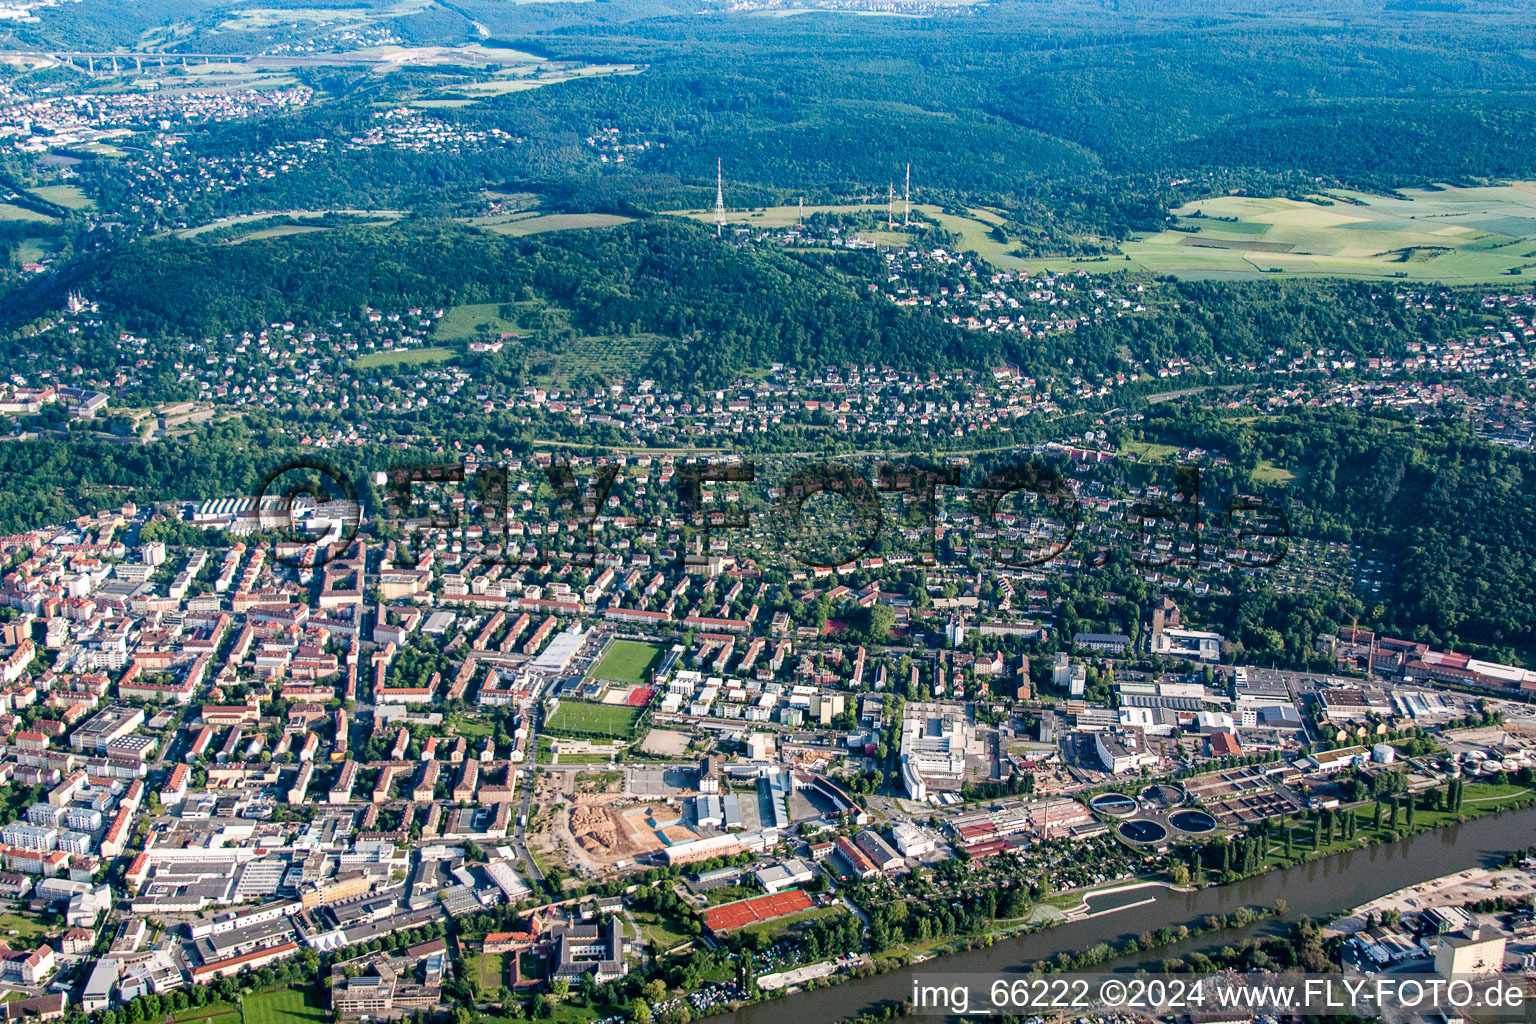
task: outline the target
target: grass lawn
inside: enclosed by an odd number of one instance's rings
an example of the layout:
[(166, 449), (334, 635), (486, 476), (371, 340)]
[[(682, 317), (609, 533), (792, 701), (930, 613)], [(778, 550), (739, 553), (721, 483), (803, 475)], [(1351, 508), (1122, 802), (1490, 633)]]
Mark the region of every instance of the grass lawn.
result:
[(582, 701), (567, 700), (561, 702), (555, 713), (545, 724), (545, 731), (551, 735), (586, 738), (632, 739), (642, 709), (621, 705), (606, 705)]
[(1288, 485), (1296, 479), (1296, 473), (1292, 470), (1277, 466), (1269, 460), (1261, 460), (1256, 465), (1251, 475), (1254, 483), (1261, 484)]
[[(1457, 812), (1415, 810), (1413, 833), (1456, 823), (1458, 816), (1475, 817), (1501, 809), (1528, 795), (1529, 788), (1516, 784), (1466, 783), (1462, 808)], [(1353, 840), (1323, 841), (1320, 853), (1326, 855), (1357, 848), (1375, 836), (1390, 841), (1394, 835), (1387, 823), (1391, 820), (1389, 810), (1383, 808), (1382, 827), (1379, 833), (1373, 827), (1375, 807), (1374, 803), (1351, 810), (1357, 819), (1356, 836)], [(1298, 822), (1287, 819), (1293, 833), (1293, 856), (1289, 862), (1283, 854), (1283, 831), (1272, 841), (1266, 861), (1266, 866), (1283, 866), (1312, 852), (1311, 840), (1312, 828), (1310, 821)], [(1408, 832), (1405, 811), (1400, 809), (1397, 820), (1399, 831)]]
[(0, 221), (24, 221), (46, 223), (55, 223), (57, 219), (38, 212), (18, 206), (6, 203), (0, 203)]
[(736, 884), (716, 887), (708, 890), (704, 894), (707, 906), (711, 907), (756, 897), (762, 895), (764, 891), (754, 885)]
[(690, 941), (694, 936), (684, 931), (679, 923), (654, 912), (636, 911), (633, 915), (654, 954), (663, 952)]
[(240, 1009), (238, 1005), (227, 1003), (213, 1003), (198, 1007), (190, 1007), (173, 1013), (166, 1019), (181, 1024), (240, 1024)]
[(452, 731), (458, 735), (472, 739), (488, 737), (494, 732), (494, 727), (489, 721), (460, 714), (449, 717), (449, 723)]
[(522, 236), (553, 231), (611, 227), (631, 222), (632, 218), (617, 215), (598, 213), (564, 214), (556, 213), (482, 225), (489, 231), (515, 236)]
[(1178, 447), (1158, 443), (1132, 440), (1124, 442), (1121, 450), (1128, 453), (1132, 453), (1144, 460), (1161, 460), (1175, 456), (1178, 451)]
[[(624, 1005), (603, 1003), (600, 999), (594, 1006), (583, 1006), (576, 1003), (574, 987), (572, 995), (566, 997), (566, 1001), (557, 1002), (551, 1016), (542, 1019), (550, 1024), (588, 1024), (592, 1021), (617, 1016), (629, 1020)], [(516, 1018), (477, 1013), (472, 1017), (477, 1024), (525, 1024), (525, 1018)]]
[(793, 926), (810, 921), (834, 918), (846, 913), (846, 909), (838, 904), (826, 907), (816, 907), (787, 917), (752, 925), (742, 929), (740, 933), (759, 933), (770, 939), (790, 930)]
[(65, 184), (40, 187), (30, 190), (34, 196), (67, 209), (76, 210), (92, 207), (95, 203), (75, 185)]
[(422, 348), (376, 352), (363, 355), (354, 361), (354, 367), (358, 369), (378, 368), (403, 364), (421, 364), (453, 361), (458, 357), (458, 353), (451, 349), (443, 347), (428, 347)]
[[(17, 913), (12, 912), (0, 915), (0, 938), (12, 937), (21, 938), (37, 938), (46, 936), (56, 930), (34, 918)], [(12, 932), (16, 933), (13, 937)]]
[(448, 309), (435, 328), (434, 337), (440, 340), (448, 341), (472, 339), (478, 336), (480, 327), (484, 326), (494, 338), (503, 333), (524, 334), (514, 319), (501, 317), (501, 312), (505, 306), (515, 316), (518, 311), (536, 306), (536, 303), (490, 302), (454, 306)]
[(477, 978), (482, 992), (493, 992), (507, 981), (507, 969), (504, 956), (500, 954), (479, 953), (466, 956), (466, 964), (468, 976)]
[(331, 1018), (330, 1011), (313, 998), (310, 991), (284, 988), (254, 994), (242, 1000), (245, 1024), (328, 1024)]
[(280, 225), (256, 231), (232, 239), (232, 244), (240, 244), (252, 241), (258, 241), (287, 236), (328, 232), (331, 228), (321, 225)]
[(624, 640), (616, 640), (610, 645), (602, 658), (589, 674), (591, 678), (626, 684), (649, 684), (651, 671), (661, 660), (663, 653), (661, 647), (653, 644)]
[(374, 223), (387, 223), (403, 218), (404, 212), (396, 210), (369, 210), (345, 208), (326, 210), (288, 210), (228, 216), (203, 225), (178, 230), (174, 232), (180, 238), (190, 238), (233, 226), (268, 220), (277, 217), (288, 217), (301, 219), (320, 218), (328, 214), (337, 214), (352, 217), (372, 218)]
[[(912, 209), (923, 214), (960, 239), (957, 248), (976, 253), (1002, 269), (1015, 269), (1024, 265), (1025, 261), (1012, 253), (1017, 241), (1001, 241), (991, 233), (993, 228), (1005, 222), (1003, 216), (984, 208), (967, 208), (968, 217), (946, 213), (940, 206), (915, 202)], [(727, 213), (727, 223), (747, 224), (755, 228), (779, 228), (795, 224), (800, 216), (799, 205), (786, 205), (753, 210), (732, 210)], [(887, 215), (887, 206), (883, 201), (869, 204), (809, 205), (804, 208), (807, 217), (816, 213), (871, 213), (880, 221)], [(899, 226), (890, 232), (882, 228), (857, 232), (858, 237), (876, 244), (903, 247), (911, 245), (912, 235)], [(713, 223), (713, 210), (668, 211), (706, 223)], [(897, 217), (901, 218), (901, 209), (898, 204)]]

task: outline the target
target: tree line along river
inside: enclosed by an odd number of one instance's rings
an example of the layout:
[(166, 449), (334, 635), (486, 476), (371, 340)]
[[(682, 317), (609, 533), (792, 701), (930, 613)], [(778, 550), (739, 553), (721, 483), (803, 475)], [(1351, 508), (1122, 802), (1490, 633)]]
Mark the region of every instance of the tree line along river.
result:
[(1506, 853), (1529, 845), (1536, 832), (1536, 807), (1493, 814), (1392, 842), (1350, 851), (1221, 886), (1186, 893), (1160, 888), (1133, 889), (1088, 900), (1095, 913), (1123, 905), (1129, 909), (1092, 919), (1076, 921), (997, 941), (992, 947), (959, 952), (869, 978), (851, 979), (834, 986), (748, 1005), (735, 1012), (709, 1019), (732, 1024), (820, 1024), (848, 1018), (910, 995), (914, 977), (939, 984), (947, 974), (1019, 976), (1028, 972), (1032, 964), (1063, 952), (1074, 953), (1105, 940), (1116, 942), (1165, 926), (1195, 925), (1206, 915), (1234, 913), (1240, 907), (1272, 906), (1283, 899), (1287, 906), (1286, 914), (1112, 960), (1095, 971), (1131, 971), (1141, 968), (1155, 969), (1166, 959), (1233, 945), (1245, 937), (1284, 933), (1298, 918), (1324, 919), (1397, 890), (1465, 869), (1492, 866)]

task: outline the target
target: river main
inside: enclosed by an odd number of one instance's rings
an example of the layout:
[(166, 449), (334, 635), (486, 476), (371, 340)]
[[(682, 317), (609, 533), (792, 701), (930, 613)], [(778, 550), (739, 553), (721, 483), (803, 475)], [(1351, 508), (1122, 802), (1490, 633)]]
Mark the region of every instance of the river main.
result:
[(1235, 943), (1243, 937), (1281, 932), (1298, 917), (1324, 918), (1408, 886), (1469, 868), (1489, 866), (1507, 852), (1528, 846), (1536, 833), (1536, 807), (1490, 815), (1390, 843), (1342, 853), (1288, 869), (1270, 872), (1232, 884), (1182, 894), (1161, 888), (1137, 889), (1090, 902), (1094, 910), (1151, 899), (1149, 903), (1091, 920), (1072, 922), (996, 942), (993, 946), (954, 954), (870, 978), (849, 980), (830, 988), (749, 1005), (734, 1013), (708, 1019), (733, 1024), (823, 1024), (859, 1014), (886, 1000), (900, 1000), (910, 995), (914, 974), (937, 983), (948, 973), (999, 975), (1026, 972), (1034, 962), (1051, 958), (1061, 951), (1075, 952), (1105, 940), (1117, 941), (1165, 926), (1191, 925), (1210, 914), (1229, 914), (1243, 906), (1271, 906), (1284, 899), (1287, 914), (1248, 927), (1204, 935), (1142, 955), (1122, 958), (1094, 970), (1130, 970), (1194, 951)]

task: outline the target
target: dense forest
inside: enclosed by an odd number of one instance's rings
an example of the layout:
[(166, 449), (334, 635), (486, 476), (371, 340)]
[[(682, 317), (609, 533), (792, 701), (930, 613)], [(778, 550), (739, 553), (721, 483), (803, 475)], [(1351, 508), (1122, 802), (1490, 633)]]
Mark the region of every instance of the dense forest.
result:
[(248, 330), (276, 320), (294, 319), (317, 326), (370, 305), (395, 309), (538, 298), (572, 311), (575, 328), (588, 335), (659, 334), (669, 339), (646, 372), (664, 380), (721, 383), (749, 368), (775, 361), (811, 366), (848, 362), (893, 364), (911, 369), (994, 364), (1000, 353), (994, 341), (974, 339), (952, 325), (898, 308), (859, 289), (857, 281), (786, 253), (720, 246), (701, 225), (659, 218), (605, 231), (565, 232), (516, 239), (442, 222), (421, 222), (383, 230), (338, 229), (323, 234), (233, 246), (164, 239), (142, 242), (47, 284), (11, 310), (24, 317), (57, 307), (67, 289), (81, 288), (104, 301), (125, 330), (196, 338)]
[[(1530, 517), (1536, 506), (1536, 453), (1481, 443), (1456, 419), (1414, 425), (1401, 417), (1331, 410), (1246, 420), (1186, 407), (1153, 411), (1147, 421), (1148, 432), (1172, 442), (1211, 445), (1250, 467), (1261, 459), (1297, 468), (1297, 479), (1273, 495), (1287, 506), (1292, 528), (1299, 534), (1345, 540), (1391, 563), (1394, 575), (1378, 606), (1361, 607), (1361, 618), (1407, 637), (1443, 644), (1460, 643), (1473, 652), (1529, 655), (1536, 630), (1536, 538)], [(1294, 602), (1274, 594), (1253, 597), (1268, 608)], [(1255, 609), (1239, 610), (1239, 617), (1256, 620)], [(1292, 619), (1289, 612), (1273, 625)]]
[[(1447, 10), (1388, 11), (1380, 4), (1247, 4), (1222, 15), (1186, 0), (1167, 3), (1007, 0), (947, 18), (750, 18), (675, 8), (661, 0), (620, 0), (565, 10), (485, 1), (393, 15), (379, 2), (366, 22), (414, 43), (490, 42), (562, 60), (645, 63), (642, 75), (593, 77), (432, 112), (452, 124), (508, 131), (518, 143), (466, 153), (336, 150), (304, 167), (230, 194), (186, 200), (190, 216), (350, 203), (447, 213), (489, 184), (529, 189), (555, 205), (623, 212), (709, 205), (715, 160), (723, 160), (734, 205), (872, 196), (910, 165), (924, 200), (983, 202), (1065, 247), (1073, 236), (1122, 238), (1132, 230), (1158, 228), (1168, 207), (1217, 191), (1301, 195), (1329, 183), (1369, 189), (1536, 174), (1536, 109), (1529, 95), (1536, 33), (1520, 4), (1483, 0)], [(215, 154), (353, 132), (381, 107), (463, 78), (463, 69), (415, 67), (382, 78), (344, 67), (300, 70), (326, 100), (289, 117), (189, 130), (193, 152)], [(119, 8), (88, 0), (17, 31), (17, 42), (93, 39), (129, 45), (172, 6), (162, 2)], [(201, 0), (168, 50), (255, 50), (288, 40), (291, 29), (214, 30), (234, 5)], [(601, 162), (583, 140), (604, 128), (651, 147), (621, 164)], [(94, 161), (81, 171), (110, 199), (130, 195), (135, 184), (113, 161)]]
[[(250, 330), (287, 319), (316, 328), (369, 307), (396, 310), (535, 299), (568, 313), (572, 331), (585, 337), (656, 335), (666, 339), (640, 371), (670, 383), (720, 386), (747, 370), (778, 362), (811, 369), (840, 364), (884, 364), (907, 370), (993, 367), (1005, 360), (1044, 378), (1071, 364), (1080, 372), (1110, 373), (1178, 356), (1235, 368), (1324, 346), (1343, 351), (1401, 353), (1410, 342), (1438, 342), (1487, 326), (1481, 311), (1409, 309), (1377, 286), (1343, 281), (1149, 282), (1145, 315), (1085, 320), (1076, 330), (1029, 337), (963, 330), (930, 310), (896, 307), (866, 287), (884, 273), (879, 256), (724, 246), (691, 220), (656, 217), (600, 231), (558, 232), (513, 238), (441, 220), (420, 220), (382, 229), (339, 225), (326, 232), (235, 244), (165, 238), (142, 241), (39, 284), (9, 309), (11, 329), (58, 307), (67, 291), (79, 289), (104, 302), (108, 326), (155, 338), (197, 339)], [(115, 357), (86, 338), (54, 335), (41, 343), (73, 346), (59, 356), (105, 371)]]

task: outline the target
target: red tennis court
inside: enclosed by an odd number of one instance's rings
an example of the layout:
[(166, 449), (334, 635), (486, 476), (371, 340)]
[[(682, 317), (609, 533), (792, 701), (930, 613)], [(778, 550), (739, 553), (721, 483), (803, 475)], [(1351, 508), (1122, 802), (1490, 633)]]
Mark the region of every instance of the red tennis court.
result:
[(782, 892), (722, 905), (705, 911), (703, 915), (706, 926), (715, 933), (723, 933), (757, 923), (791, 915), (812, 908), (814, 904), (805, 893), (799, 890), (787, 890)]

